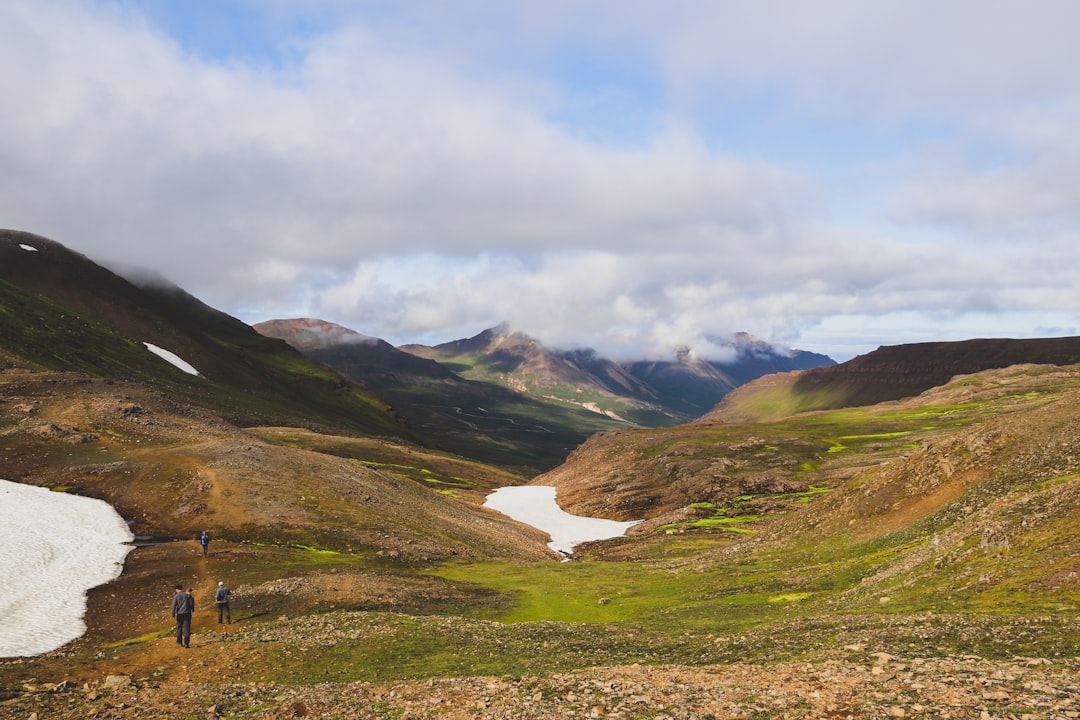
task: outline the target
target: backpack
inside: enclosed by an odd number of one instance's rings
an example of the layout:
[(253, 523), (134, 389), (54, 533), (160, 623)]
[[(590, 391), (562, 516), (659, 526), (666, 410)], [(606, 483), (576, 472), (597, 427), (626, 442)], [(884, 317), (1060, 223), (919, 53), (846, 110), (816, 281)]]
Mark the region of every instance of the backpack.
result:
[(210, 539), (208, 534), (207, 533), (203, 533), (200, 539), (201, 544), (206, 545), (208, 545)]

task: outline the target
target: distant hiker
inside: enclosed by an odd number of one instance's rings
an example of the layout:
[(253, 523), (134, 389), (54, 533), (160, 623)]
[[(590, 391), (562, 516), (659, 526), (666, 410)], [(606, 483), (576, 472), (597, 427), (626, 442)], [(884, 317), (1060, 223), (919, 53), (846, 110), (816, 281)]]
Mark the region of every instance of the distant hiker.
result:
[(222, 624), (223, 615), (227, 624), (231, 624), (231, 618), (229, 600), (231, 592), (229, 588), (225, 586), (223, 582), (219, 581), (216, 593), (216, 598), (218, 609), (218, 624)]
[(185, 647), (190, 647), (191, 620), (195, 607), (195, 601), (193, 596), (190, 592), (184, 592), (182, 585), (177, 583), (171, 605), (171, 614), (176, 620), (176, 643)]
[(210, 541), (210, 537), (206, 531), (203, 531), (200, 540), (204, 557), (208, 555), (208, 546)]

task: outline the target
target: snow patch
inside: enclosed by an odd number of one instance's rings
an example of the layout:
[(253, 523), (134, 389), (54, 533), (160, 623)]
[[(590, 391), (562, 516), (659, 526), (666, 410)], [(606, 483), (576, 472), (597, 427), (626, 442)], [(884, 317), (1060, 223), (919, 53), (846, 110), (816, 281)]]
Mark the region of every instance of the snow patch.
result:
[(578, 543), (624, 536), (629, 528), (643, 521), (622, 522), (604, 519), (575, 516), (563, 511), (556, 502), (556, 488), (545, 486), (515, 486), (500, 488), (487, 496), (483, 506), (496, 510), (513, 519), (548, 533), (551, 537), (550, 548), (568, 556)]
[(38, 252), (38, 248), (25, 244), (20, 243), (19, 246), (22, 250), (33, 252)]
[(119, 577), (134, 538), (125, 521), (104, 501), (52, 491), (38, 487), (0, 480), (0, 563), (4, 576), (4, 587), (0, 597), (0, 657), (31, 656), (49, 652), (81, 636), (86, 630), (84, 619), (87, 607), (86, 591)]
[(176, 367), (185, 372), (196, 376), (200, 375), (199, 371), (173, 353), (145, 341), (144, 344), (149, 351), (164, 359)]

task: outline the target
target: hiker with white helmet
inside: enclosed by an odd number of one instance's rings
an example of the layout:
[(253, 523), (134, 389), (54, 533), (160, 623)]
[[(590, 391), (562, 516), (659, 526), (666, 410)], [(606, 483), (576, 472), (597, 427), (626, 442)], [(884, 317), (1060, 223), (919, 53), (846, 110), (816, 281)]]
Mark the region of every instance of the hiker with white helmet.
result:
[(231, 624), (231, 616), (229, 603), (229, 599), (231, 592), (229, 588), (225, 586), (223, 582), (219, 581), (216, 593), (216, 598), (218, 610), (218, 623), (221, 624), (224, 617), (227, 624)]

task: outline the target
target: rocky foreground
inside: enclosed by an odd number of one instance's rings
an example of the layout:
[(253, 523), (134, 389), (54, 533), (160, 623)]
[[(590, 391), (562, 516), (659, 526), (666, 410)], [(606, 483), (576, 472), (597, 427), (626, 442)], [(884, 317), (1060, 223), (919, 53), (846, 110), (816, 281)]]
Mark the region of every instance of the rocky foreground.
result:
[[(1016, 658), (1010, 661), (991, 661), (971, 655), (936, 658), (902, 658), (849, 645), (844, 652), (865, 657), (865, 663), (842, 659), (763, 665), (731, 664), (698, 667), (642, 666), (603, 667), (540, 677), (480, 677), (425, 680), (382, 685), (367, 683), (330, 683), (289, 687), (268, 683), (216, 685), (183, 681), (187, 666), (176, 667), (169, 678), (111, 675), (93, 683), (26, 684), (24, 694), (0, 703), (1, 718), (257, 718), (265, 720), (292, 718), (489, 718), (494, 719), (601, 718), (699, 719), (714, 718), (974, 718), (1053, 719), (1080, 718), (1080, 663), (1075, 659)], [(186, 661), (193, 668), (201, 663), (196, 651)]]

